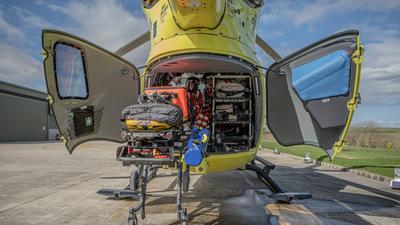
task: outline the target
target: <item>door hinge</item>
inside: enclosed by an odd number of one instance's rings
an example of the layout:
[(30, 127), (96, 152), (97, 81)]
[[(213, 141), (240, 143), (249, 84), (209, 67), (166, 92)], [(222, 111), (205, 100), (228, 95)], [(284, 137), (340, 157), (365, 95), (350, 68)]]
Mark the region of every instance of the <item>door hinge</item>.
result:
[(40, 54), (42, 55), (42, 59), (45, 60), (47, 59), (48, 55), (47, 51), (43, 49), (42, 48)]
[(347, 109), (350, 111), (354, 111), (356, 109), (358, 102), (357, 98), (352, 98), (354, 99), (349, 100), (347, 104)]
[(334, 143), (333, 147), (333, 151), (334, 151), (332, 159), (334, 159), (336, 155), (342, 151), (345, 143), (345, 140), (341, 139), (343, 140), (340, 140)]
[(364, 48), (362, 45), (353, 53), (352, 58), (353, 62), (356, 64), (361, 64), (363, 62), (364, 58)]
[(360, 94), (358, 94), (358, 95), (351, 99), (347, 102), (347, 109), (350, 111), (354, 111), (359, 103), (360, 103)]
[(54, 101), (53, 97), (50, 95), (49, 96), (48, 94), (47, 99), (50, 105), (52, 105)]
[(67, 143), (67, 139), (63, 136), (60, 136), (60, 140), (63, 141), (64, 145), (65, 144)]

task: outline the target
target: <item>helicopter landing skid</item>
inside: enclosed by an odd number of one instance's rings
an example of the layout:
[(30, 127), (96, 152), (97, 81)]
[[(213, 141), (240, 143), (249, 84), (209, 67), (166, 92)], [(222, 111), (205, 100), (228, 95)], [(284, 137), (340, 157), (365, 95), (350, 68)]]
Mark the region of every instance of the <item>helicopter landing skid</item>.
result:
[[(268, 196), (278, 202), (290, 204), (294, 200), (300, 200), (312, 198), (312, 194), (305, 192), (286, 192), (271, 178), (270, 174), (271, 170), (275, 169), (276, 165), (256, 155), (256, 158), (244, 167), (246, 170), (250, 170), (256, 172), (259, 179), (267, 186), (268, 186), (273, 193)], [(260, 163), (261, 167), (256, 162), (256, 161)]]

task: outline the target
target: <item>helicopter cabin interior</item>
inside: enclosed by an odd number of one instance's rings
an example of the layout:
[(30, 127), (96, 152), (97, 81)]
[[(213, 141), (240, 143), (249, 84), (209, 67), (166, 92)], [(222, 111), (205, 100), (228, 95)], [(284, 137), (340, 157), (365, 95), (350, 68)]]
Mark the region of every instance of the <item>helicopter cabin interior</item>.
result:
[[(196, 95), (201, 95), (201, 100), (197, 101), (188, 99), (189, 104), (200, 104), (201, 112), (205, 113), (206, 119), (198, 122), (195, 117), (200, 118), (192, 114), (185, 126), (185, 135), (190, 134), (190, 126), (203, 122), (203, 127), (209, 129), (210, 133), (210, 138), (207, 148), (207, 153), (231, 153), (247, 151), (257, 145), (261, 128), (262, 106), (262, 93), (261, 80), (257, 68), (238, 59), (225, 57), (227, 56), (194, 54), (169, 58), (158, 62), (148, 70), (147, 79), (145, 82), (145, 88), (163, 87), (167, 86), (176, 87), (185, 87), (188, 93), (195, 91)], [(194, 79), (196, 83), (195, 90), (191, 89), (190, 84)]]

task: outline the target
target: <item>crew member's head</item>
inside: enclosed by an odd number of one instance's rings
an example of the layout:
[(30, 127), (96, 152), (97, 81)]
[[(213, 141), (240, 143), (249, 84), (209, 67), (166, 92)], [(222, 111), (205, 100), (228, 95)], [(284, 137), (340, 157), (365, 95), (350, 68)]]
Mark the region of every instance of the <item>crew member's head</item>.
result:
[(163, 73), (165, 74), (160, 75), (159, 81), (159, 85), (162, 86), (169, 86), (169, 85), (171, 81), (174, 77), (172, 74), (168, 73)]
[(196, 91), (198, 90), (199, 80), (198, 78), (194, 77), (189, 77), (186, 82), (186, 89), (191, 92)]

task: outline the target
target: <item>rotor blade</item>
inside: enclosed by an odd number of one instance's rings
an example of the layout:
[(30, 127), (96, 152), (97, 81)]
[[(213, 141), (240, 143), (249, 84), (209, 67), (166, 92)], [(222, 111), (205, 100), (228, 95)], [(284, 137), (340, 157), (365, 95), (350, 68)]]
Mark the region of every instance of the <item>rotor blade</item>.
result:
[(281, 59), (282, 57), (268, 44), (259, 36), (257, 34), (256, 40), (256, 44), (263, 49), (265, 53), (275, 61), (277, 61)]
[(128, 53), (133, 50), (142, 45), (150, 40), (150, 33), (151, 32), (147, 31), (146, 32), (142, 34), (135, 39), (129, 42), (114, 52), (116, 54), (120, 56), (122, 56)]

